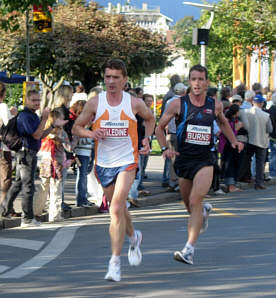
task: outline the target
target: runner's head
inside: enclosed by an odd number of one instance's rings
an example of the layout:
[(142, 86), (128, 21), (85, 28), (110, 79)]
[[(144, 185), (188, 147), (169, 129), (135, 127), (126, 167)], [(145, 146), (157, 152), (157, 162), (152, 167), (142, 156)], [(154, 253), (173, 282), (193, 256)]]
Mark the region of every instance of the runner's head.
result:
[(123, 77), (127, 77), (127, 71), (125, 63), (122, 60), (118, 59), (112, 59), (110, 60), (105, 64), (104, 68), (104, 72), (106, 72), (107, 67), (109, 69), (116, 70), (120, 70), (123, 76)]
[(208, 73), (207, 68), (199, 64), (192, 66), (189, 72), (189, 80), (191, 76), (191, 74), (193, 71), (204, 72), (205, 74), (205, 79), (208, 80)]

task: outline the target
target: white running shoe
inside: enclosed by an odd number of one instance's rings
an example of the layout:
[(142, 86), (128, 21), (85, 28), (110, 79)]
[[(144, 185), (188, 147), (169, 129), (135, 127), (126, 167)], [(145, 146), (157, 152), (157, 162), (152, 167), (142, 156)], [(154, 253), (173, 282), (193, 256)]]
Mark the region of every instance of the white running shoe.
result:
[(191, 249), (187, 249), (186, 246), (182, 251), (178, 251), (174, 252), (174, 259), (178, 261), (183, 262), (188, 264), (193, 265), (193, 261), (194, 253)]
[(203, 221), (202, 226), (200, 232), (201, 233), (205, 232), (207, 230), (208, 226), (208, 217), (213, 208), (211, 204), (209, 203), (204, 203), (203, 208), (206, 211), (204, 212), (203, 210)]
[(141, 231), (137, 230), (135, 232), (137, 236), (137, 238), (135, 244), (130, 244), (128, 252), (128, 256), (129, 264), (132, 266), (136, 266), (140, 265), (140, 264), (142, 260), (142, 254), (140, 248), (140, 247), (142, 240), (142, 235)]
[(109, 263), (109, 266), (108, 271), (105, 276), (105, 280), (111, 281), (118, 282), (121, 280), (121, 276), (120, 263)]
[(21, 225), (19, 225), (23, 228), (30, 227), (37, 227), (41, 225), (41, 222), (36, 220), (35, 218), (31, 219), (22, 219), (21, 221)]

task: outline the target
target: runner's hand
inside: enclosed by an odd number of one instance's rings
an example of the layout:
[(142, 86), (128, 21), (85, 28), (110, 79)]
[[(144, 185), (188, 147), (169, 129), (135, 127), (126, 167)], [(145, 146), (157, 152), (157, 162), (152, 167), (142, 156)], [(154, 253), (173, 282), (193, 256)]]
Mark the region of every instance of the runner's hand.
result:
[(105, 134), (104, 129), (100, 128), (96, 128), (98, 129), (92, 131), (91, 134), (91, 138), (96, 140), (103, 139), (105, 138)]
[(164, 151), (162, 155), (163, 155), (164, 158), (168, 158), (170, 159), (180, 154), (180, 153), (171, 149), (168, 149)]

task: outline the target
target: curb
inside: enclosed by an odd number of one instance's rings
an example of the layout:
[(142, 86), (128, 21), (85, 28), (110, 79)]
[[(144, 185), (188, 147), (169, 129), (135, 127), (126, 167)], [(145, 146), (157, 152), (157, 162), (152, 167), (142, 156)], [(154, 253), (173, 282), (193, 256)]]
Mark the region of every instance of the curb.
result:
[[(180, 193), (171, 193), (165, 192), (167, 193), (162, 193), (150, 196), (144, 197), (140, 197), (139, 200), (140, 206), (143, 207), (152, 206), (160, 204), (172, 202), (180, 200)], [(98, 206), (92, 206), (90, 207), (74, 207), (70, 210), (63, 212), (64, 219), (74, 218), (79, 217), (91, 216), (96, 214), (100, 214)], [(21, 223), (21, 218), (13, 218), (11, 219), (4, 219), (0, 220), (0, 229), (6, 229), (10, 228), (19, 227)], [(36, 218), (42, 222), (48, 222), (48, 213), (46, 213), (41, 216)]]
[[(180, 192), (164, 192), (166, 191), (160, 193), (148, 196), (139, 197), (139, 203), (140, 207), (156, 206), (156, 205), (173, 202), (181, 200)], [(98, 206), (92, 206), (90, 207), (74, 207), (70, 210), (63, 212), (64, 219), (74, 218), (79, 217), (91, 216), (96, 214), (100, 214)], [(21, 218), (13, 218), (11, 219), (0, 219), (0, 230), (10, 228), (19, 227), (21, 223)], [(247, 183), (238, 183), (239, 187), (244, 190), (250, 189), (254, 189), (254, 184), (253, 182), (249, 184)], [(36, 219), (42, 222), (48, 222), (48, 213), (46, 213)], [(276, 179), (271, 179), (270, 181), (266, 181), (265, 184), (267, 186), (272, 185), (276, 185)], [(208, 194), (212, 195), (214, 194), (211, 190)], [(230, 194), (229, 192), (224, 195)], [(137, 208), (133, 208), (133, 210)], [(223, 186), (223, 184), (220, 185)]]

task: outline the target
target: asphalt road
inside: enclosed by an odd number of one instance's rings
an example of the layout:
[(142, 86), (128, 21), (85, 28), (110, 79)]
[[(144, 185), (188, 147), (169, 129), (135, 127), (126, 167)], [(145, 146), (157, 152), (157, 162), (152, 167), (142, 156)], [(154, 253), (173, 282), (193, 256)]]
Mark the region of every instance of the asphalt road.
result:
[(41, 227), (24, 229), (18, 228), (2, 230), (0, 234), (0, 297), (18, 298), (27, 297), (142, 297), (276, 297), (276, 186), (270, 186), (264, 191), (248, 190), (230, 195), (206, 199), (213, 204), (214, 210), (210, 217), (209, 228), (199, 239), (193, 265), (188, 265), (174, 261), (173, 252), (182, 248), (186, 240), (186, 232), (187, 214), (180, 202), (141, 209), (136, 209), (132, 212), (136, 228), (141, 229), (143, 233), (143, 261), (140, 267), (129, 267), (127, 259), (128, 242), (126, 238), (121, 261), (122, 267), (122, 281), (118, 283), (107, 282), (103, 279), (106, 272), (110, 252), (108, 230), (108, 215), (96, 215), (92, 217), (68, 220), (59, 225), (45, 224)]

